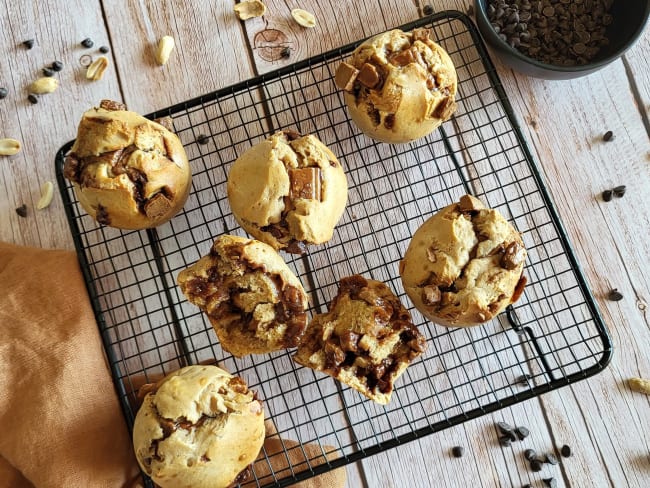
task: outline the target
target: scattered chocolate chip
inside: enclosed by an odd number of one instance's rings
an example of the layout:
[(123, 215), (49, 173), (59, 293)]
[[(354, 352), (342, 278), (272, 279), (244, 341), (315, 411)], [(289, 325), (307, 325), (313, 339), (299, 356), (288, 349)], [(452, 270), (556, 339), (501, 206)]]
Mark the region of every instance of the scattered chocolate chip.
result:
[(29, 39), (22, 42), (22, 44), (29, 50), (31, 50), (33, 47), (35, 42), (34, 39)]
[(557, 482), (555, 478), (544, 478), (543, 481), (547, 487), (548, 486), (550, 488), (557, 488)]
[(625, 185), (621, 185), (616, 187), (612, 190), (615, 197), (619, 198), (623, 197), (626, 191), (626, 187)]
[(101, 46), (100, 48), (99, 46), (99, 52), (103, 53), (104, 54), (109, 53), (110, 51), (109, 47), (105, 46)]
[(524, 456), (526, 460), (531, 461), (536, 457), (536, 451), (532, 449), (526, 449), (524, 452)]
[(33, 94), (29, 94), (27, 98), (29, 102), (33, 104), (37, 104), (38, 102), (38, 98)]
[(512, 440), (511, 436), (509, 435), (504, 435), (499, 437), (499, 444), (503, 447), (510, 447)]
[(291, 53), (291, 51), (290, 47), (284, 46), (286, 47), (283, 47), (280, 53), (280, 56), (283, 58), (289, 58)]
[(543, 464), (541, 460), (536, 458), (533, 458), (530, 462), (530, 466), (532, 471), (537, 472), (541, 471), (543, 466)]
[(509, 434), (514, 430), (512, 426), (505, 422), (497, 422), (497, 424), (496, 425), (500, 433), (505, 435)]
[(530, 435), (530, 430), (523, 426), (518, 426), (515, 430), (515, 432), (520, 441), (524, 439)]
[(532, 376), (526, 373), (518, 377), (517, 376), (516, 383), (528, 386), (529, 385), (531, 380), (532, 380)]
[(454, 446), (452, 449), (452, 455), (457, 458), (459, 458), (463, 456), (465, 451), (464, 447), (460, 446)]
[(612, 200), (613, 193), (612, 190), (606, 190), (602, 192), (602, 197), (605, 202), (608, 202)]
[(614, 136), (613, 132), (610, 130), (603, 135), (603, 141), (607, 142), (613, 140)]
[(624, 298), (622, 294), (616, 289), (612, 289), (608, 294), (608, 299), (612, 301), (620, 301)]
[(57, 72), (60, 72), (63, 68), (63, 63), (59, 61), (54, 61), (51, 66), (51, 69)]
[(427, 4), (423, 6), (423, 14), (428, 16), (433, 14), (434, 13), (434, 9), (433, 8), (430, 4)]
[(45, 77), (51, 77), (54, 75), (54, 71), (51, 69), (47, 67), (46, 67), (42, 69), (42, 72)]
[(6, 88), (2, 87), (0, 87), (0, 99), (2, 99), (6, 98), (8, 94), (8, 90)]
[(571, 457), (572, 453), (571, 447), (567, 445), (563, 445), (560, 450), (561, 455), (566, 458)]
[(204, 145), (209, 143), (210, 138), (204, 134), (201, 134), (197, 137), (196, 142), (199, 144)]
[(85, 38), (85, 39), (81, 41), (81, 45), (86, 48), (90, 48), (93, 47), (94, 43), (90, 38)]
[(470, 4), (467, 9), (467, 15), (469, 16), (473, 16), (474, 14), (474, 9), (473, 5)]
[(550, 453), (549, 452), (546, 456), (545, 462), (552, 465), (557, 465), (559, 462), (557, 458), (554, 454)]
[(23, 218), (27, 216), (27, 208), (26, 204), (22, 204), (21, 206), (15, 209), (16, 212), (18, 216), (23, 217)]

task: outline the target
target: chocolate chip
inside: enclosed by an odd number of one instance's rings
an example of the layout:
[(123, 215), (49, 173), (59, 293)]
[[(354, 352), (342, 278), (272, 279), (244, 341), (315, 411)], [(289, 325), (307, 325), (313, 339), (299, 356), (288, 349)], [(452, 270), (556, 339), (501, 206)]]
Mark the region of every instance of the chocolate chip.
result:
[(204, 134), (201, 134), (197, 137), (196, 142), (199, 144), (204, 145), (209, 143), (210, 138)]
[(619, 198), (623, 197), (626, 191), (626, 187), (625, 185), (621, 185), (616, 187), (613, 189), (613, 195), (618, 198)]
[(433, 14), (434, 13), (434, 9), (433, 8), (430, 4), (427, 4), (423, 6), (423, 14), (428, 16)]
[(526, 460), (531, 461), (536, 458), (536, 451), (532, 449), (526, 449), (524, 452), (524, 456)]
[(554, 454), (550, 453), (549, 452), (546, 456), (545, 462), (552, 465), (557, 465), (559, 462), (557, 458)]
[(496, 425), (500, 433), (505, 435), (510, 433), (514, 431), (513, 427), (508, 424), (504, 422), (497, 422), (497, 424)]
[(52, 77), (54, 74), (53, 70), (47, 67), (46, 67), (42, 69), (42, 72), (45, 77)]
[(610, 130), (603, 135), (603, 141), (607, 142), (613, 140), (614, 136), (613, 132)]
[(111, 52), (110, 51), (110, 49), (106, 46), (101, 46), (98, 51), (104, 54)]
[(8, 94), (8, 90), (6, 88), (2, 87), (0, 87), (0, 99), (2, 99), (6, 98)]
[(29, 102), (33, 104), (37, 104), (38, 102), (38, 98), (33, 94), (29, 94), (28, 97), (27, 96)]
[(81, 45), (86, 48), (90, 48), (93, 47), (94, 43), (90, 38), (85, 38), (85, 39), (81, 41)]
[(27, 208), (26, 204), (22, 204), (21, 206), (15, 209), (16, 212), (18, 216), (23, 217), (23, 218), (27, 216)]
[(612, 200), (613, 193), (612, 190), (606, 190), (602, 192), (602, 197), (605, 202), (608, 202)]
[(283, 47), (280, 53), (280, 56), (285, 59), (290, 57), (291, 51), (291, 49), (290, 48), (285, 46), (286, 47)]
[(57, 72), (58, 72), (62, 71), (63, 67), (63, 63), (59, 61), (54, 61), (51, 66), (51, 69)]
[(520, 441), (524, 439), (530, 435), (530, 430), (523, 426), (518, 426), (515, 430), (515, 432)]
[(29, 50), (31, 50), (33, 47), (35, 42), (34, 39), (29, 39), (22, 42), (23, 46), (24, 46)]
[(616, 289), (612, 289), (608, 294), (607, 298), (612, 301), (620, 301), (624, 298), (622, 294)]
[(571, 447), (567, 445), (563, 445), (560, 450), (561, 455), (566, 458), (571, 457), (572, 453), (572, 451)]
[(544, 478), (543, 481), (549, 488), (557, 488), (557, 482), (555, 478)]
[(503, 447), (510, 447), (512, 440), (510, 436), (511, 435), (504, 435), (499, 437), (499, 444)]
[(464, 447), (460, 446), (454, 446), (452, 449), (452, 454), (454, 457), (459, 458), (463, 456), (464, 454)]
[(532, 471), (537, 472), (541, 471), (543, 466), (543, 465), (542, 461), (536, 458), (533, 458), (530, 462), (530, 467)]
[(516, 379), (516, 383), (528, 386), (530, 383), (531, 378), (532, 380), (532, 376), (528, 374), (523, 374)]
[(528, 484), (525, 485), (524, 484), (522, 488), (532, 488), (532, 485)]

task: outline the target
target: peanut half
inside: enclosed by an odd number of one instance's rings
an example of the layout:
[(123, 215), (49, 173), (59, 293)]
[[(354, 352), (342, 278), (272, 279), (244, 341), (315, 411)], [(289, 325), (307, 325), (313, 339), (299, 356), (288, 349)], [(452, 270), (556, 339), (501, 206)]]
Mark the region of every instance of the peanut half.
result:
[(307, 28), (312, 28), (316, 26), (316, 20), (315, 16), (311, 13), (302, 9), (294, 9), (290, 12), (295, 21), (300, 25)]
[(53, 194), (54, 190), (53, 184), (51, 181), (47, 181), (42, 185), (41, 190), (41, 196), (37, 204), (36, 208), (39, 210), (43, 209), (49, 206), (53, 198)]
[(59, 80), (55, 78), (51, 77), (41, 77), (31, 83), (28, 89), (30, 93), (39, 94), (45, 94), (54, 92), (59, 86)]
[(171, 53), (175, 46), (175, 42), (173, 37), (169, 36), (163, 36), (159, 42), (158, 47), (156, 53), (156, 60), (161, 66), (167, 63)]
[(108, 66), (108, 60), (105, 56), (100, 56), (88, 66), (86, 73), (86, 78), (92, 81), (96, 81), (101, 79), (103, 77), (104, 73)]
[(0, 139), (0, 155), (5, 156), (11, 156), (17, 154), (21, 149), (21, 143), (17, 140), (9, 138)]
[(243, 0), (234, 6), (234, 10), (236, 14), (240, 20), (247, 20), (251, 18), (260, 17), (265, 14), (267, 9), (266, 5), (259, 0)]
[(650, 380), (643, 379), (635, 377), (629, 379), (629, 385), (632, 390), (637, 392), (645, 394), (650, 395)]

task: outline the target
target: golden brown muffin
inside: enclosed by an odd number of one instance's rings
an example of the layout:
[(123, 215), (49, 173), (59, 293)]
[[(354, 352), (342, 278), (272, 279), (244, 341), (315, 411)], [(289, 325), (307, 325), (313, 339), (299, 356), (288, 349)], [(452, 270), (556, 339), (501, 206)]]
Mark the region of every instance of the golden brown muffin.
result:
[(347, 180), (341, 165), (331, 151), (313, 135), (302, 136), (292, 131), (281, 131), (250, 148), (236, 160), (229, 172), (227, 187), (229, 201), (233, 214), (243, 229), (256, 238), (279, 250), (296, 253), (303, 253), (307, 244), (320, 244), (330, 240), (347, 202)]
[(77, 138), (65, 162), (64, 174), (73, 184), (77, 198), (87, 213), (102, 224), (122, 229), (140, 229), (157, 227), (170, 219), (184, 207), (191, 185), (191, 173), (189, 163), (181, 142), (173, 132), (159, 123), (151, 121), (132, 111), (127, 111), (125, 105), (103, 99), (99, 108), (91, 109), (85, 112), (79, 125)]
[(263, 405), (248, 388), (244, 381), (215, 366), (189, 366), (172, 373), (156, 385), (156, 389), (147, 394), (136, 416), (133, 431), (133, 445), (137, 459), (142, 469), (162, 488), (227, 488), (247, 466), (255, 460), (262, 447), (265, 436)]
[(444, 208), (432, 216), (416, 231), (400, 264), (400, 273), (405, 290), (417, 309), (427, 318), (441, 325), (462, 327), (481, 324), (493, 318), (509, 305), (519, 299), (526, 281), (522, 273), (527, 254), (521, 236), (515, 229), (498, 211), (486, 208), (479, 200), (466, 194), (456, 203)]
[(236, 356), (266, 353), (285, 348), (296, 347), (306, 327), (308, 300), (302, 285), (276, 251), (268, 245), (259, 241), (224, 234), (216, 239), (209, 254), (178, 274), (178, 284), (188, 300), (206, 313), (215, 330), (223, 349)]
[(396, 29), (378, 35), (364, 42), (356, 48), (350, 59), (339, 66), (335, 76), (335, 84), (346, 92), (344, 97), (352, 119), (365, 134), (374, 139), (388, 143), (403, 143), (426, 136), (452, 116), (456, 109), (455, 97), (457, 89), (457, 75), (452, 60), (444, 49), (430, 38), (431, 30), (422, 28), (407, 32)]
[(386, 404), (390, 401), (394, 383), (412, 361), (426, 350), (426, 340), (412, 322), (410, 314), (387, 286), (382, 282), (364, 279), (360, 274), (341, 279), (338, 294), (329, 305), (327, 313), (316, 315), (311, 322), (294, 358), (297, 363), (325, 373), (350, 386), (377, 403)]

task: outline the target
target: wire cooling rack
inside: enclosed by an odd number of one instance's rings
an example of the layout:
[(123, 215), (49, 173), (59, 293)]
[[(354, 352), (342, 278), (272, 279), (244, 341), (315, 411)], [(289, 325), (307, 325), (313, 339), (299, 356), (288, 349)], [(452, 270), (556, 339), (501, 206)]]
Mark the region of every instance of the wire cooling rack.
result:
[[(428, 137), (405, 145), (390, 146), (369, 140), (349, 121), (342, 95), (332, 82), (335, 69), (356, 45), (351, 45), (149, 115), (153, 118), (172, 115), (176, 131), (187, 150), (194, 176), (192, 192), (183, 211), (168, 223), (154, 230), (125, 232), (99, 225), (83, 212), (62, 172), (64, 158), (72, 143), (59, 150), (56, 160), (57, 176), (72, 233), (127, 421), (133, 425), (137, 387), (187, 364), (215, 361), (228, 370), (243, 377), (264, 401), (266, 414), (276, 428), (274, 448), (267, 444), (251, 470), (249, 482), (262, 486), (284, 486), (601, 372), (611, 358), (612, 344), (541, 178), (512, 113), (511, 107), (474, 25), (460, 12), (443, 12), (401, 27), (406, 30), (426, 25), (452, 57), (459, 76), (458, 110), (454, 118)], [(386, 282), (410, 308), (415, 322), (427, 337), (429, 350), (398, 379), (391, 403), (383, 408), (325, 375), (294, 364), (291, 351), (235, 359), (222, 350), (206, 317), (186, 301), (175, 283), (177, 273), (207, 253), (215, 237), (225, 233), (244, 235), (231, 214), (225, 192), (229, 165), (246, 149), (284, 127), (315, 134), (340, 158), (349, 180), (349, 203), (332, 240), (301, 257), (283, 254), (311, 297), (311, 314), (323, 312), (336, 293), (339, 278), (357, 273)], [(402, 287), (397, 268), (415, 230), (436, 210), (457, 200), (470, 192), (505, 215), (521, 232), (528, 251), (526, 291), (516, 305), (485, 326), (466, 329), (445, 328), (429, 323), (412, 307)]]

